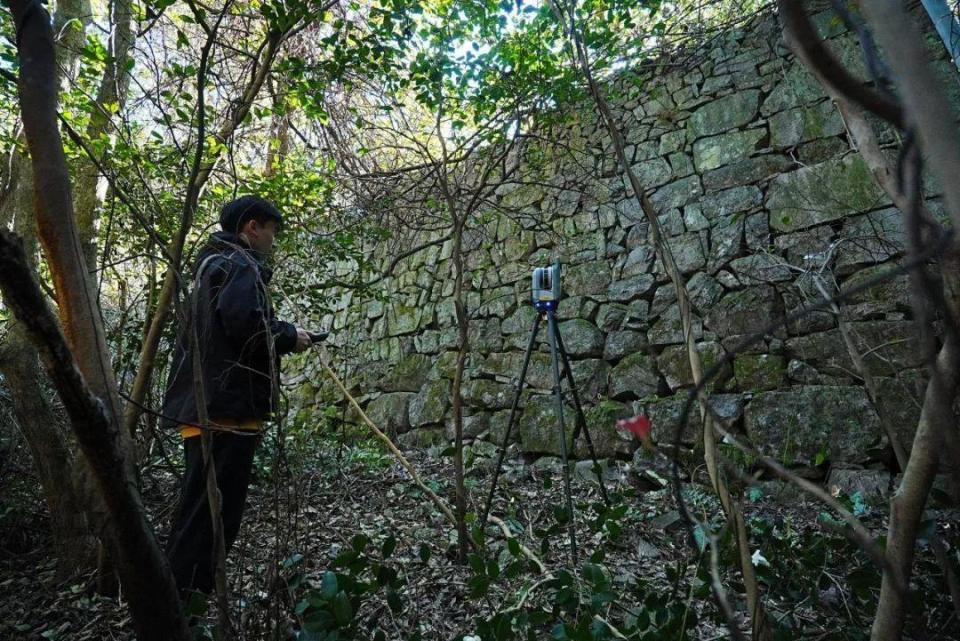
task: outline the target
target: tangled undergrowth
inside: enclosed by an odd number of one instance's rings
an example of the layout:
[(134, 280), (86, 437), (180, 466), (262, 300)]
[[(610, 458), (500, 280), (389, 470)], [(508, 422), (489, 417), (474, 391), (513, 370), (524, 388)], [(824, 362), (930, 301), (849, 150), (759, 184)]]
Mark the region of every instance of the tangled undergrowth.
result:
[[(565, 639), (712, 640), (730, 637), (711, 595), (709, 537), (724, 537), (719, 507), (707, 490), (692, 484), (685, 489), (686, 502), (707, 527), (689, 532), (668, 489), (641, 492), (634, 485), (627, 463), (618, 463), (608, 483), (612, 505), (603, 504), (595, 482), (578, 475), (573, 485), (578, 565), (571, 566), (560, 464), (550, 457), (533, 462), (509, 456), (493, 512), (502, 520), (483, 528), (472, 518), (474, 546), (464, 563), (458, 562), (455, 533), (397, 463), (370, 443), (344, 445), (325, 438), (318, 443), (285, 448), (281, 456), (270, 439), (262, 447), (241, 536), (230, 557), (231, 603), (238, 640), (295, 639), (302, 641), (401, 640), (500, 641), (510, 639)], [(761, 482), (745, 492), (756, 566), (778, 639), (867, 639), (881, 579), (878, 570), (843, 536), (843, 529), (821, 508), (782, 486)], [(0, 639), (132, 639), (130, 620), (116, 601), (90, 594), (87, 576), (59, 585), (44, 530), (42, 504), (26, 467), (16, 483), (4, 481), (5, 505), (16, 505), (0, 515)], [(956, 639), (960, 628), (937, 564), (924, 544), (920, 551), (913, 595), (916, 601), (906, 639)], [(176, 479), (170, 469), (155, 466), (144, 477), (145, 499), (163, 532), (173, 504)], [(476, 446), (468, 458), (468, 485), (473, 513), (481, 512), (492, 463), (490, 447)], [(450, 461), (436, 449), (413, 457), (431, 488), (442, 496), (452, 494)], [(886, 504), (857, 495), (843, 498), (875, 534), (883, 533)], [(216, 616), (203, 600), (191, 603), (196, 639), (214, 638)], [(740, 585), (731, 559), (720, 556), (717, 566), (731, 601), (738, 602)], [(931, 508), (955, 557), (957, 541), (956, 515)]]

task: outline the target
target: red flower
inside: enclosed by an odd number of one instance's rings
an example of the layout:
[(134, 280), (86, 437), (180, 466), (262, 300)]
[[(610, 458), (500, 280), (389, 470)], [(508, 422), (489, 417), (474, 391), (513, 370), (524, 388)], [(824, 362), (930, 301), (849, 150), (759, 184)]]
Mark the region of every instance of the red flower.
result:
[(641, 415), (630, 418), (618, 420), (616, 426), (620, 431), (632, 433), (638, 439), (644, 442), (649, 441), (652, 427), (651, 421), (647, 416)]

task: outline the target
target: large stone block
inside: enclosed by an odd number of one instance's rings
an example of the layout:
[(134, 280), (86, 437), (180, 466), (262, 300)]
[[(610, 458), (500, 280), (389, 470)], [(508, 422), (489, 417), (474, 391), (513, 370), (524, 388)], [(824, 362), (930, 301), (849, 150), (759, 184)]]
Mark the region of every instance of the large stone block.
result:
[[(706, 267), (708, 248), (707, 234), (702, 232), (692, 232), (673, 237), (668, 240), (677, 267), (683, 275)], [(665, 270), (658, 259), (655, 263), (655, 273), (664, 274)]]
[(701, 199), (699, 206), (702, 213), (709, 221), (718, 221), (739, 213), (749, 211), (760, 206), (762, 202), (762, 194), (758, 188), (752, 185), (733, 188), (711, 194)]
[(600, 304), (597, 314), (596, 319), (597, 326), (604, 332), (612, 332), (619, 329), (623, 326), (628, 309), (627, 305), (619, 303)]
[[(579, 361), (573, 361), (571, 365), (575, 384), (582, 403), (592, 404), (607, 394), (609, 375), (612, 367), (605, 361), (600, 359), (587, 359)], [(568, 386), (568, 380), (563, 386)]]
[(857, 267), (885, 261), (903, 253), (907, 245), (907, 236), (903, 216), (899, 210), (893, 207), (846, 219), (839, 237), (845, 241), (837, 247), (837, 270), (842, 273), (848, 273)]
[(409, 402), (408, 414), (411, 427), (416, 428), (430, 424), (442, 424), (447, 411), (450, 405), (450, 382), (446, 380), (440, 380), (427, 383), (421, 389)]
[[(877, 283), (865, 290), (852, 295), (845, 302), (853, 318), (862, 318), (886, 312), (908, 312), (911, 308), (911, 295), (912, 291), (908, 274), (901, 274)], [(842, 288), (846, 292), (864, 286), (892, 270), (896, 267), (896, 262), (871, 266), (856, 272), (843, 281)]]
[(795, 166), (794, 161), (783, 155), (775, 153), (741, 160), (706, 173), (703, 177), (703, 186), (709, 192), (736, 186), (758, 183), (772, 176), (788, 170)]
[[(925, 355), (917, 336), (915, 324), (911, 321), (860, 321), (848, 323), (857, 348), (863, 356), (864, 365), (875, 375), (890, 375), (902, 370), (923, 366)], [(846, 376), (856, 370), (838, 328), (827, 331), (789, 339), (785, 346), (793, 357), (811, 365), (824, 374)]]
[[(555, 398), (551, 395), (534, 395), (529, 398), (518, 423), (518, 430), (521, 446), (524, 452), (560, 455), (561, 449), (559, 421), (556, 412)], [(565, 428), (564, 432), (567, 445), (569, 451), (575, 424), (574, 412), (572, 407), (565, 405), (563, 410)]]
[(781, 257), (767, 253), (757, 253), (730, 261), (729, 268), (743, 285), (754, 285), (766, 283), (790, 281), (794, 278), (794, 273), (790, 266)]
[(477, 379), (465, 383), (463, 390), (463, 400), (466, 405), (486, 410), (493, 410), (509, 408), (512, 402), (514, 391), (510, 386), (487, 379)]
[(499, 351), (503, 349), (503, 339), (501, 334), (499, 318), (490, 318), (470, 320), (468, 330), (468, 337), (470, 344), (472, 350), (481, 353), (489, 353)]
[(708, 311), (705, 321), (707, 327), (722, 338), (753, 333), (761, 330), (773, 321), (782, 316), (775, 290), (769, 286), (760, 286), (729, 293), (725, 296)]
[(412, 430), (398, 436), (397, 441), (400, 448), (407, 451), (425, 449), (432, 447), (439, 446), (445, 443), (445, 430), (442, 428), (422, 428)]
[(876, 182), (865, 162), (855, 153), (842, 158), (837, 158), (776, 177), (771, 183), (767, 198), (767, 207), (770, 212), (770, 227), (782, 232), (790, 232), (866, 211), (888, 204), (889, 199)]
[(659, 385), (659, 376), (656, 370), (654, 358), (642, 352), (637, 352), (626, 357), (610, 371), (609, 397), (618, 400), (627, 400), (649, 396), (657, 392)]
[(409, 431), (410, 425), (408, 412), (410, 401), (416, 395), (408, 392), (396, 392), (381, 395), (370, 402), (366, 409), (366, 413), (372, 422), (391, 437)]
[(737, 389), (744, 391), (763, 391), (776, 389), (784, 383), (786, 376), (786, 363), (783, 356), (771, 354), (742, 354), (736, 356), (733, 368)]
[(387, 373), (378, 383), (377, 388), (387, 392), (400, 391), (417, 392), (427, 380), (429, 372), (433, 366), (434, 359), (424, 354), (410, 354), (394, 364)]
[(745, 409), (745, 425), (749, 438), (760, 451), (788, 465), (810, 465), (821, 455), (834, 462), (858, 462), (868, 459), (867, 450), (878, 442), (880, 437), (879, 422), (863, 388), (855, 386), (805, 386), (786, 390), (765, 392), (755, 396)]
[(920, 415), (926, 387), (926, 379), (917, 371), (902, 372), (897, 377), (877, 377), (876, 381), (878, 386), (878, 407), (881, 414), (893, 428), (899, 441), (908, 452), (911, 450)]
[(710, 135), (745, 125), (751, 121), (757, 113), (760, 91), (750, 90), (735, 93), (706, 104), (695, 111), (690, 117), (689, 124), (692, 139)]
[[(674, 304), (666, 310), (654, 324), (650, 326), (647, 334), (648, 342), (652, 347), (683, 343), (685, 339), (682, 321), (678, 305)], [(691, 319), (691, 331), (695, 340), (699, 340), (703, 334), (703, 323), (697, 316)]]
[[(699, 176), (694, 175), (668, 184), (655, 191), (650, 197), (650, 201), (657, 211), (662, 212), (671, 209), (680, 208), (699, 197), (703, 192)], [(639, 216), (636, 220), (640, 220)]]
[(516, 293), (513, 287), (497, 287), (499, 288), (487, 289), (482, 292), (481, 302), (475, 313), (479, 316), (492, 316), (498, 318), (503, 318), (512, 313), (517, 306), (517, 300)]
[(696, 141), (693, 146), (694, 161), (697, 171), (703, 173), (746, 158), (759, 148), (767, 136), (766, 129), (761, 128), (744, 131), (737, 131), (701, 139)]
[(594, 261), (568, 267), (562, 273), (562, 285), (565, 291), (572, 296), (605, 294), (611, 281), (611, 272), (609, 264), (605, 261)]
[[(479, 413), (463, 416), (462, 429), (463, 438), (472, 439), (477, 438), (489, 430), (490, 426), (491, 416), (491, 412), (479, 412)], [(456, 437), (456, 426), (451, 416), (446, 422), (444, 428), (444, 433), (448, 442), (453, 442)]]
[[(679, 393), (673, 396), (635, 403), (636, 408), (651, 419), (652, 427), (651, 435), (654, 441), (668, 443), (673, 441), (685, 406), (689, 398), (689, 393)], [(710, 397), (709, 401), (716, 414), (728, 424), (736, 423), (743, 414), (743, 398), (737, 394), (717, 394)], [(681, 432), (681, 443), (690, 444), (698, 440), (702, 424), (698, 404), (694, 400)]]
[(672, 167), (662, 158), (659, 157), (648, 160), (642, 161), (633, 165), (632, 168), (639, 179), (644, 188), (653, 188), (664, 184), (669, 181), (674, 174)]
[(607, 360), (617, 360), (634, 353), (641, 351), (646, 348), (647, 342), (646, 336), (643, 332), (626, 330), (616, 330), (608, 333), (606, 337), (603, 358)]
[(654, 260), (655, 256), (653, 248), (648, 245), (641, 245), (631, 250), (624, 259), (623, 267), (621, 273), (624, 278), (634, 276), (648, 272)]
[[(664, 348), (657, 358), (657, 366), (672, 391), (685, 387), (690, 387), (694, 383), (687, 350), (685, 345), (672, 345)], [(698, 343), (696, 347), (705, 373), (722, 360), (725, 353), (720, 343), (711, 341)], [(713, 389), (729, 378), (729, 366), (726, 366), (710, 384), (709, 389)]]
[(501, 329), (502, 333), (508, 335), (528, 333), (531, 329), (533, 321), (537, 314), (531, 305), (524, 304), (519, 306), (513, 314), (503, 320), (501, 324)]
[[(598, 458), (612, 458), (618, 455), (630, 455), (637, 446), (634, 436), (622, 432), (616, 428), (617, 420), (630, 417), (634, 415), (633, 409), (627, 404), (609, 400), (604, 400), (585, 410), (585, 420)], [(580, 458), (587, 458), (589, 454), (586, 437), (582, 434), (575, 444), (575, 453)]]
[(828, 100), (812, 106), (801, 107), (785, 111), (772, 116), (769, 123), (771, 138), (771, 146), (778, 148), (792, 147), (804, 142), (827, 137), (835, 136), (843, 133), (845, 129), (842, 119), (832, 101)]
[(834, 233), (830, 226), (825, 225), (793, 233), (780, 235), (773, 241), (779, 254), (784, 255), (789, 264), (798, 267), (818, 269), (831, 257), (832, 239)]
[(396, 336), (408, 334), (415, 332), (420, 325), (423, 311), (420, 307), (395, 306), (387, 311), (387, 336)]
[(601, 356), (603, 351), (604, 339), (603, 333), (592, 323), (584, 319), (574, 319), (559, 323), (559, 332), (567, 352), (572, 358), (595, 357)]
[(777, 83), (763, 103), (760, 110), (763, 115), (768, 116), (774, 113), (787, 109), (817, 102), (825, 97), (825, 91), (818, 81), (805, 69), (801, 63), (798, 62), (788, 68), (781, 81)]
[(648, 293), (654, 285), (655, 279), (652, 274), (638, 274), (638, 275), (612, 282), (607, 289), (607, 295), (610, 300), (617, 302), (628, 302), (641, 297)]

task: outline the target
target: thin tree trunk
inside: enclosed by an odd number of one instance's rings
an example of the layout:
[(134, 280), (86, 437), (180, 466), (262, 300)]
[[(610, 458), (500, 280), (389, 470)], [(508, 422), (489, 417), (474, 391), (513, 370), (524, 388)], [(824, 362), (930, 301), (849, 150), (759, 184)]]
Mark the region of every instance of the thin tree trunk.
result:
[(458, 556), (461, 562), (465, 562), (468, 548), (466, 521), (466, 495), (464, 481), (463, 452), (463, 413), (462, 390), (465, 365), (470, 346), (468, 333), (469, 323), (464, 297), (464, 271), (462, 251), (462, 241), (464, 221), (456, 218), (453, 233), (452, 263), (455, 273), (454, 294), (454, 302), (458, 332), (458, 352), (451, 392), (452, 396), (451, 400), (455, 437), (454, 450), (455, 496), (455, 504), (457, 519), (458, 543)]
[[(899, 487), (892, 500), (886, 551), (889, 570), (884, 572), (879, 603), (871, 634), (872, 641), (895, 641), (901, 637), (906, 616), (908, 597), (904, 590), (909, 585), (919, 525), (928, 494), (938, 469), (940, 450), (949, 432), (956, 429), (956, 418), (953, 411), (960, 371), (960, 352), (958, 328), (952, 325), (956, 318), (957, 301), (948, 299), (946, 337), (932, 370), (909, 460)], [(907, 120), (916, 130), (923, 156), (928, 160), (930, 169), (944, 190), (944, 197), (955, 228), (960, 227), (960, 183), (955, 179), (960, 171), (960, 144), (952, 111), (927, 61), (927, 51), (916, 24), (900, 2), (893, 0), (875, 0), (861, 3), (861, 7), (895, 75)], [(947, 261), (943, 264), (949, 269), (955, 261)], [(954, 241), (954, 252), (960, 244)]]
[(886, 555), (889, 569), (883, 573), (880, 597), (871, 633), (871, 641), (900, 641), (907, 614), (908, 595), (896, 585), (907, 586), (911, 575), (918, 532), (924, 507), (938, 469), (941, 434), (955, 426), (955, 419), (952, 408), (960, 375), (960, 350), (954, 338), (948, 338), (937, 358), (936, 368), (926, 391), (922, 412), (908, 463), (899, 486), (891, 501), (890, 521), (887, 538)]
[[(130, 0), (110, 0), (111, 13), (110, 18), (114, 26), (108, 42), (108, 50), (111, 57), (101, 81), (86, 132), (86, 139), (94, 140), (107, 133), (110, 123), (107, 106), (113, 104), (122, 107), (125, 102), (130, 79), (126, 66), (135, 38), (132, 27), (132, 8)], [(76, 184), (75, 210), (85, 261), (91, 273), (95, 272), (97, 264), (97, 228), (99, 205), (97, 190), (100, 174), (96, 161), (83, 159), (79, 169)]]
[[(816, 78), (835, 102), (845, 122), (857, 149), (878, 182), (900, 211), (905, 214), (913, 209), (912, 204), (902, 191), (896, 180), (896, 170), (888, 156), (881, 150), (873, 128), (865, 116), (862, 108), (830, 83), (822, 74), (811, 43), (804, 40), (802, 34), (806, 33), (808, 38), (816, 35), (811, 28), (798, 28), (798, 24), (805, 19), (803, 13), (791, 14), (791, 8), (787, 6), (787, 12), (781, 11), (784, 25), (784, 35), (788, 45), (798, 58)], [(909, 461), (907, 453), (888, 417), (881, 412), (879, 400), (880, 394), (876, 382), (864, 364), (839, 307), (835, 306), (839, 329), (856, 368), (862, 376), (871, 402), (881, 421), (882, 426), (892, 446), (901, 471), (906, 470)], [(949, 558), (945, 555), (943, 545), (935, 533), (930, 542), (944, 573), (946, 583), (956, 610), (960, 613), (960, 583)], [(951, 298), (950, 291), (957, 289), (956, 283), (958, 276), (956, 269), (941, 269), (947, 298)], [(957, 460), (956, 428), (949, 428), (945, 432), (944, 451)], [(912, 274), (914, 291), (922, 292), (923, 288), (916, 274)]]

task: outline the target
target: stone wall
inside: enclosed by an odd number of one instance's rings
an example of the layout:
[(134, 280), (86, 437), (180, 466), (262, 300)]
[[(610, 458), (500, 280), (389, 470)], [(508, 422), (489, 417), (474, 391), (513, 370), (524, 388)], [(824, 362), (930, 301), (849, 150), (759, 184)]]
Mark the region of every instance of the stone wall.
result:
[[(857, 284), (895, 263), (904, 250), (903, 221), (850, 145), (841, 116), (821, 88), (784, 47), (775, 17), (767, 15), (722, 36), (683, 69), (643, 77), (642, 94), (632, 94), (634, 74), (625, 73), (613, 94), (634, 168), (649, 191), (699, 312), (694, 331), (706, 367), (716, 362), (744, 337), (795, 311), (804, 301), (819, 298), (817, 279), (827, 288)], [(529, 182), (503, 185), (496, 193), (503, 204), (530, 214), (531, 223), (488, 215), (467, 244), (471, 353), (463, 392), (467, 438), (500, 442), (533, 316), (529, 301), (530, 270), (562, 256), (567, 298), (559, 306), (560, 327), (601, 456), (629, 456), (635, 445), (614, 430), (615, 419), (643, 412), (652, 418), (656, 439), (672, 431), (691, 383), (674, 292), (654, 254), (637, 204), (612, 162), (611, 144), (586, 105), (572, 122), (554, 131), (576, 155), (547, 162), (544, 185)], [(885, 440), (831, 314), (814, 313), (784, 327), (735, 358), (710, 387), (715, 408), (764, 451), (798, 467), (821, 462), (864, 463), (877, 458)], [(412, 447), (451, 438), (449, 390), (456, 350), (449, 242), (406, 259), (384, 287), (385, 299), (362, 301), (345, 294), (335, 316), (328, 318), (342, 349), (354, 355), (354, 377), (371, 417)], [(905, 279), (899, 277), (855, 298), (846, 309), (868, 365), (882, 385), (884, 410), (907, 438), (916, 422), (923, 383)], [(532, 360), (517, 437), (523, 450), (534, 453), (558, 453), (547, 347), (542, 343)], [(867, 77), (858, 43), (828, 11), (815, 18), (832, 51), (859, 75)], [(929, 42), (952, 100), (957, 103), (957, 78), (934, 35)], [(893, 132), (878, 126), (882, 143), (894, 143)], [(692, 443), (698, 421), (695, 416), (683, 437)]]

